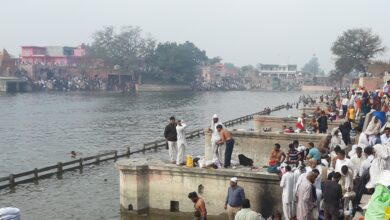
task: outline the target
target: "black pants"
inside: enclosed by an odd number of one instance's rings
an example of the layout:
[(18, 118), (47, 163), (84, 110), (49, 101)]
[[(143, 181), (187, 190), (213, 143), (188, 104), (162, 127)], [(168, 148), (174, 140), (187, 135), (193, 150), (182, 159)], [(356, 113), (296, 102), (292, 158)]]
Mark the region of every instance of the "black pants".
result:
[(361, 201), (363, 194), (367, 193), (367, 188), (366, 190), (365, 185), (369, 182), (370, 178), (369, 170), (368, 170), (363, 173), (362, 177), (356, 179), (354, 183), (353, 190), (356, 194), (355, 198), (352, 201), (354, 209), (355, 207), (356, 209), (359, 205)]
[(225, 156), (224, 167), (227, 167), (231, 165), (231, 157), (233, 150), (235, 141), (233, 140), (235, 139), (229, 139), (231, 140), (227, 140), (226, 143)]
[(348, 106), (346, 105), (342, 105), (343, 113), (343, 117), (345, 117), (348, 109)]

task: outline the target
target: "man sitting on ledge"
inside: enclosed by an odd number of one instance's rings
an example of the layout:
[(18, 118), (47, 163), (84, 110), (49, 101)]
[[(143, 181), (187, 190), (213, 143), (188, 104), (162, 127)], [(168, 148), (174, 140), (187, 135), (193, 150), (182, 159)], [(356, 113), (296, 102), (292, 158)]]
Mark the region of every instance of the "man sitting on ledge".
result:
[(283, 161), (284, 161), (286, 157), (285, 153), (281, 150), (279, 149), (281, 148), (280, 144), (276, 143), (275, 146), (274, 150), (271, 153), (269, 162), (269, 166), (267, 170), (270, 173), (279, 173), (280, 171), (279, 172), (278, 168)]

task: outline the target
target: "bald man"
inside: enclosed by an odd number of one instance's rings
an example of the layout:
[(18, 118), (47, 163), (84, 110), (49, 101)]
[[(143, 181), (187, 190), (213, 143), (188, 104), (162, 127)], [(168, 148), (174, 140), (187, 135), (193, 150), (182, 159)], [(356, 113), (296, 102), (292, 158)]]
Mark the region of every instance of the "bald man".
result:
[(298, 187), (297, 192), (297, 219), (302, 220), (312, 220), (312, 214), (313, 208), (315, 208), (315, 203), (316, 199), (315, 197), (315, 193), (313, 193), (313, 184), (319, 173), (311, 172), (306, 175), (308, 176), (306, 177)]

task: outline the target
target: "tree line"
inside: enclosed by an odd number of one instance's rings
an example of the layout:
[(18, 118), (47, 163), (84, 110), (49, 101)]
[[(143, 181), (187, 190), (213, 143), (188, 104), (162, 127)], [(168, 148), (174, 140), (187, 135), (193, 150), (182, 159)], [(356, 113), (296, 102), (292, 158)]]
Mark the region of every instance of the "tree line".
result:
[(193, 82), (199, 71), (199, 66), (208, 62), (213, 62), (214, 59), (209, 59), (205, 51), (200, 49), (192, 43), (188, 41), (183, 43), (169, 42), (159, 43), (149, 35), (143, 32), (140, 27), (127, 26), (123, 27), (117, 32), (113, 26), (109, 26), (97, 31), (93, 35), (93, 41), (88, 47), (88, 53), (91, 58), (96, 58), (104, 60), (104, 65), (110, 69), (114, 70), (123, 74), (131, 74), (136, 79), (142, 78), (143, 80), (169, 83), (179, 83), (188, 84)]
[[(123, 73), (133, 75), (135, 79), (141, 78), (145, 81), (164, 83), (168, 83), (189, 84), (193, 82), (199, 72), (199, 65), (214, 64), (223, 60), (219, 57), (209, 58), (204, 50), (199, 49), (196, 45), (191, 42), (187, 41), (183, 43), (169, 42), (158, 42), (149, 35), (143, 32), (140, 27), (128, 26), (124, 26), (117, 32), (113, 26), (109, 26), (94, 32), (92, 42), (88, 47), (88, 53), (90, 57), (104, 60), (104, 65), (110, 69)], [(341, 83), (344, 76), (354, 72), (366, 74), (368, 66), (372, 59), (382, 54), (386, 51), (386, 47), (382, 45), (382, 39), (370, 29), (355, 28), (347, 30), (340, 35), (332, 45), (331, 50), (335, 57), (335, 68), (330, 73), (330, 79)], [(318, 59), (315, 55), (304, 65), (301, 71), (307, 75), (316, 76), (326, 75), (320, 67)], [(230, 63), (226, 63), (226, 68), (237, 68), (240, 75), (248, 71), (255, 71), (254, 67), (250, 65), (241, 67), (237, 67)]]

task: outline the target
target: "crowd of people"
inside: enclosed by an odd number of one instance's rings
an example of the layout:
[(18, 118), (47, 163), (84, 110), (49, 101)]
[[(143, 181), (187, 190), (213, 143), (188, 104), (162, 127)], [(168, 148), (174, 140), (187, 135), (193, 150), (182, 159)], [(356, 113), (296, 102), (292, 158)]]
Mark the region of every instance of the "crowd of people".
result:
[[(361, 88), (357, 90), (342, 90), (334, 91), (329, 95), (321, 96), (319, 103), (323, 103), (322, 109), (318, 107), (311, 115), (304, 115), (298, 118), (297, 129), (293, 132), (306, 132), (312, 134), (325, 134), (318, 143), (309, 142), (306, 146), (295, 140), (288, 145), (288, 151), (283, 153), (282, 146), (277, 143), (270, 155), (267, 168), (267, 172), (278, 174), (281, 180), (283, 212), (284, 219), (338, 219), (342, 217), (346, 219), (352, 219), (357, 212), (364, 213), (368, 220), (379, 214), (374, 208), (360, 207), (363, 194), (374, 194), (371, 196), (379, 196), (378, 188), (384, 187), (390, 193), (390, 126), (387, 122), (388, 102), (387, 96), (390, 92), (390, 82), (386, 82), (384, 89), (373, 92), (366, 91)], [(232, 168), (231, 157), (235, 142), (231, 133), (224, 127), (215, 113), (212, 118), (212, 122), (209, 128), (211, 135), (212, 161), (216, 168)], [(261, 215), (250, 209), (250, 201), (245, 198), (244, 190), (237, 185), (237, 177), (231, 179), (225, 206), (229, 220), (238, 219), (262, 219)], [(170, 123), (165, 130), (165, 136), (167, 140), (171, 162), (183, 166), (186, 145), (184, 131), (186, 125), (172, 117)], [(193, 192), (188, 196), (195, 204), (195, 219), (206, 219), (207, 214), (204, 201)], [(301, 97), (301, 103), (310, 104), (313, 99), (308, 97)], [(331, 121), (340, 122), (340, 126), (329, 129), (328, 125)], [(271, 219), (281, 219), (276, 211)]]
[[(387, 123), (386, 114), (388, 110), (387, 95), (389, 91), (390, 82), (387, 82), (383, 89), (372, 92), (363, 89), (355, 90), (336, 91), (328, 96), (321, 96), (320, 101), (326, 103), (326, 109), (317, 108), (304, 128), (304, 124), (298, 118), (297, 127), (299, 132), (308, 131), (308, 133), (328, 133), (328, 123), (332, 115), (335, 115), (335, 120), (340, 122), (340, 126), (332, 129), (327, 137), (322, 139), (316, 147), (312, 142), (306, 146), (300, 145), (297, 140), (290, 144), (288, 152), (283, 152), (280, 145), (276, 144), (270, 156), (268, 172), (280, 174), (281, 178), (280, 185), (283, 189), (282, 204), (285, 219), (338, 219), (342, 216), (347, 219), (352, 218), (358, 212), (364, 211), (360, 204), (363, 194), (372, 194), (382, 188), (388, 188), (387, 193), (390, 193), (390, 127)], [(370, 207), (375, 206), (375, 202), (367, 207), (365, 214), (367, 219), (379, 219), (378, 215), (384, 218), (384, 209), (381, 213)], [(351, 140), (351, 136), (357, 133), (354, 144)], [(384, 204), (390, 205), (390, 200), (385, 200)]]
[(61, 78), (57, 78), (53, 77), (49, 79), (43, 79), (31, 80), (33, 86), (33, 90), (38, 91), (54, 90), (57, 91), (77, 91), (81, 90), (83, 91), (87, 91), (106, 90), (106, 82), (102, 79), (98, 77), (87, 77), (81, 76), (79, 77), (70, 77), (65, 79)]
[(197, 80), (193, 83), (192, 88), (193, 86), (193, 90), (200, 91), (206, 91), (225, 90), (246, 90), (250, 88), (251, 88), (249, 83), (246, 83), (242, 80), (235, 79), (232, 79), (228, 80), (223, 80), (215, 82), (206, 82), (201, 80)]

